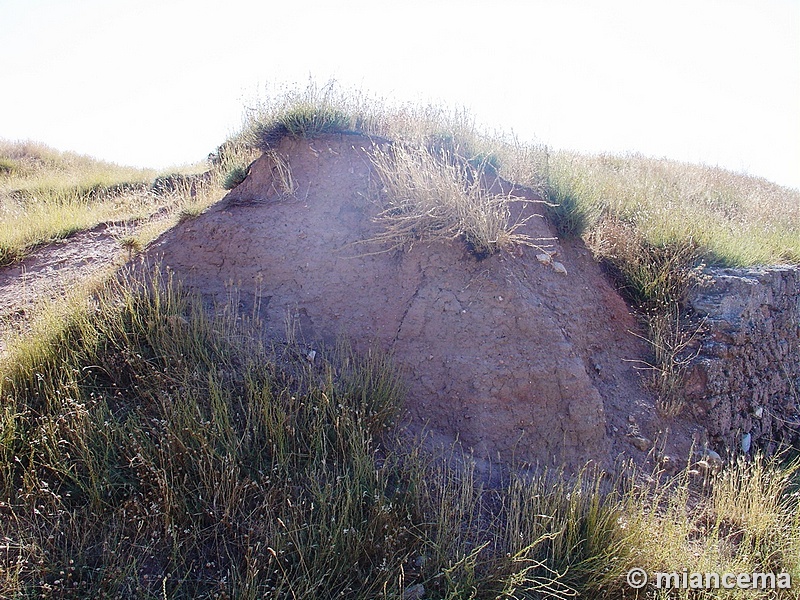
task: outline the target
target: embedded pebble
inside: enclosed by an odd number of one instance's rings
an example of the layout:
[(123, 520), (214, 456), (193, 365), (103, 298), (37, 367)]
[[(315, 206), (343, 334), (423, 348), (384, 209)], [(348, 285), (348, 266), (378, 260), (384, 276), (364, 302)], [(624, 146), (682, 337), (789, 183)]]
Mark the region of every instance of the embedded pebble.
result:
[(561, 263), (557, 261), (552, 261), (551, 265), (554, 271), (565, 275), (568, 274), (566, 269), (564, 265)]
[(747, 433), (742, 436), (741, 443), (741, 448), (744, 453), (748, 453), (750, 451), (752, 438), (751, 433)]

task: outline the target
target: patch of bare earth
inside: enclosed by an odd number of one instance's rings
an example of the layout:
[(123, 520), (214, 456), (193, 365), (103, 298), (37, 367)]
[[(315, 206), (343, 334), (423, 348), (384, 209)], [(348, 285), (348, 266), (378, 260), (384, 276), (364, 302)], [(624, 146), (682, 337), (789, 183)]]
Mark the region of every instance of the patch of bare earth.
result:
[[(269, 337), (282, 340), (292, 336), (316, 350), (343, 335), (363, 351), (374, 345), (392, 353), (405, 374), (408, 391), (406, 413), (411, 432), (427, 431), (432, 441), (449, 444), (457, 440), (487, 461), (516, 461), (578, 468), (591, 459), (605, 466), (621, 455), (643, 462), (656, 445), (664, 443), (658, 452), (687, 457), (695, 425), (659, 416), (654, 396), (642, 386), (638, 367), (649, 353), (634, 316), (581, 242), (547, 242), (567, 273), (537, 259), (537, 249), (522, 246), (480, 260), (460, 241), (421, 241), (407, 251), (380, 252), (386, 249), (366, 242), (382, 231), (375, 218), (379, 210), (373, 200), (376, 178), (370, 157), (372, 140), (356, 135), (327, 135), (311, 141), (284, 139), (277, 151), (291, 170), (295, 190), (288, 196), (280, 180), (286, 169), (267, 154), (253, 164), (247, 179), (208, 212), (169, 231), (149, 250), (149, 258), (163, 260), (182, 281), (221, 307), (234, 296), (243, 312), (259, 316)], [(518, 197), (512, 218), (529, 216), (540, 210), (533, 193), (498, 180), (497, 185)], [(520, 231), (535, 239), (553, 239), (556, 234), (542, 217), (532, 217)]]
[(10, 335), (27, 330), (31, 317), (45, 304), (62, 301), (72, 289), (84, 283), (105, 269), (111, 268), (127, 258), (128, 253), (121, 248), (118, 237), (127, 229), (120, 225), (100, 224), (92, 229), (74, 234), (64, 239), (42, 246), (19, 262), (0, 268), (0, 353), (5, 351)]

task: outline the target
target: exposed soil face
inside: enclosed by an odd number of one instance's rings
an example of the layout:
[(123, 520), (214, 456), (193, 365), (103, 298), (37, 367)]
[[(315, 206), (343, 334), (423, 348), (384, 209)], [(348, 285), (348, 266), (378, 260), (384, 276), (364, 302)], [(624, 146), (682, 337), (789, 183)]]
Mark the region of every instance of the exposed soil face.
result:
[[(542, 465), (563, 464), (575, 469), (590, 459), (606, 464), (623, 452), (642, 461), (654, 440), (671, 429), (666, 452), (687, 456), (692, 427), (665, 422), (656, 414), (654, 397), (642, 388), (636, 366), (647, 358), (647, 345), (635, 336), (639, 325), (581, 242), (548, 242), (568, 273), (564, 274), (537, 260), (534, 248), (522, 247), (478, 261), (460, 241), (416, 243), (409, 251), (381, 252), (382, 247), (366, 242), (380, 230), (374, 219), (378, 211), (370, 196), (376, 176), (370, 164), (371, 140), (356, 135), (332, 135), (310, 140), (283, 140), (277, 151), (289, 163), (296, 186), (292, 196), (284, 195), (273, 160), (267, 154), (254, 163), (247, 179), (208, 212), (167, 232), (147, 254), (162, 259), (184, 283), (221, 307), (234, 294), (243, 312), (260, 316), (268, 335), (278, 340), (293, 336), (313, 348), (345, 336), (363, 350), (373, 344), (392, 352), (405, 374), (408, 387), (406, 410), (414, 431), (427, 426), (435, 442), (449, 443), (457, 439), (488, 460), (521, 460)], [(526, 222), (524, 232), (534, 238), (556, 238), (544, 219), (536, 217)], [(537, 210), (531, 191), (511, 190), (521, 198), (514, 209), (525, 215)]]

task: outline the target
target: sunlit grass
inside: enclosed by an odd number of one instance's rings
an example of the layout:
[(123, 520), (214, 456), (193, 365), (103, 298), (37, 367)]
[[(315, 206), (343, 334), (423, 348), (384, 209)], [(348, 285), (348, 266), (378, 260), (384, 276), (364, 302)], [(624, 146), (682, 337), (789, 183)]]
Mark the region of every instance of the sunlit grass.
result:
[(166, 192), (154, 193), (152, 186), (156, 172), (152, 170), (127, 168), (72, 153), (56, 151), (40, 144), (1, 142), (0, 155), (5, 166), (0, 172), (0, 265), (9, 263), (24, 257), (37, 246), (91, 228), (100, 223), (148, 220), (154, 213), (183, 209), (183, 204), (197, 202), (197, 196), (207, 194), (207, 188), (198, 194), (196, 189), (189, 189), (188, 184)]
[(514, 137), (500, 132), (487, 132), (466, 109), (432, 104), (397, 103), (356, 90), (342, 88), (332, 81), (322, 86), (312, 81), (304, 88), (275, 90), (258, 98), (248, 110), (241, 131), (225, 142), (219, 149), (223, 152), (243, 148), (274, 149), (284, 136), (307, 138), (326, 133), (359, 133), (380, 139), (401, 142), (411, 146), (425, 146), (436, 156), (443, 152), (464, 158), (474, 165), (483, 164), (502, 170), (509, 179), (520, 181), (524, 176), (526, 184), (535, 189), (544, 189), (547, 155), (546, 148), (541, 145), (522, 143)]
[(742, 267), (775, 264), (800, 264), (800, 192), (756, 178), (715, 168), (641, 156), (585, 155), (559, 151), (551, 155), (548, 172), (552, 207), (548, 213), (563, 235), (581, 236), (598, 259), (609, 266), (623, 295), (639, 309), (645, 321), (654, 353), (650, 380), (660, 396), (660, 404), (667, 414), (677, 414), (682, 408), (681, 386), (685, 365), (685, 343), (693, 336), (693, 326), (683, 324), (681, 302), (703, 266)]
[[(649, 572), (789, 573), (795, 583), (800, 567), (800, 502), (795, 490), (798, 462), (782, 466), (776, 461), (757, 457), (752, 461), (733, 464), (717, 475), (707, 477), (702, 487), (691, 485), (688, 472), (665, 486), (653, 483), (626, 497), (624, 515), (625, 527), (632, 532), (636, 550), (629, 556), (632, 565), (646, 564)], [(716, 598), (759, 597), (759, 592), (716, 589), (710, 594)], [(686, 590), (679, 597), (693, 598), (706, 596)], [(760, 597), (771, 597), (769, 591), (763, 590)], [(787, 591), (783, 597), (792, 597), (793, 592)]]
[[(618, 598), (630, 593), (624, 575), (633, 565), (652, 571), (717, 570), (722, 572), (787, 571), (797, 578), (800, 547), (798, 501), (791, 487), (796, 467), (760, 461), (735, 465), (715, 476), (682, 475), (674, 480), (624, 467), (613, 477), (588, 467), (572, 477), (554, 471), (507, 476), (499, 486), (488, 486), (476, 473), (470, 459), (456, 450), (431, 454), (412, 442), (398, 443), (391, 426), (402, 405), (403, 381), (387, 356), (375, 351), (357, 357), (346, 344), (320, 351), (312, 364), (299, 346), (264, 346), (255, 328), (233, 310), (218, 318), (156, 274), (151, 284), (116, 279), (97, 282), (39, 320), (28, 336), (18, 338), (0, 364), (0, 484), (4, 553), (0, 554), (0, 595), (18, 596), (203, 598), (282, 597), (402, 598), (406, 590), (424, 590), (425, 598)], [(767, 592), (747, 596), (756, 598), (793, 597)]]
[(79, 201), (50, 203), (32, 202), (23, 207), (19, 206), (6, 207), (0, 220), (0, 264), (6, 264), (23, 257), (38, 245), (66, 237), (75, 232), (89, 229), (100, 223), (119, 220), (142, 218), (149, 215), (155, 202), (147, 196), (131, 194), (122, 198), (118, 197), (116, 201), (94, 202)]
[(699, 257), (708, 263), (730, 266), (800, 262), (800, 192), (779, 186), (760, 178), (737, 174), (717, 168), (633, 155), (619, 156), (601, 155), (595, 156), (561, 152), (551, 155), (549, 173), (554, 199), (564, 198), (578, 205), (583, 212), (592, 216), (580, 226), (584, 231), (603, 218), (613, 218), (635, 226), (650, 246), (662, 246), (691, 240), (700, 250)]
[(0, 171), (0, 193), (7, 198), (15, 199), (21, 202), (46, 203), (70, 202), (80, 199), (93, 199), (105, 194), (115, 195), (121, 192), (148, 186), (157, 173), (153, 170), (126, 167), (70, 152), (61, 152), (38, 143), (28, 142), (12, 142), (0, 140), (0, 157), (8, 168)]
[(516, 198), (508, 195), (493, 195), (485, 190), (485, 178), (489, 167), (484, 163), (472, 164), (445, 150), (436, 152), (424, 147), (395, 144), (388, 150), (374, 149), (371, 159), (381, 183), (381, 190), (376, 199), (381, 208), (376, 220), (382, 227), (382, 231), (369, 241), (373, 244), (380, 244), (384, 249), (409, 248), (417, 241), (444, 240), (462, 240), (476, 257), (484, 257), (504, 249), (508, 250), (517, 245), (535, 246), (537, 241), (517, 231), (524, 222), (512, 222), (510, 206)]
[(398, 104), (354, 90), (343, 89), (332, 82), (322, 86), (312, 81), (305, 88), (280, 90), (260, 98), (248, 112), (241, 131), (220, 147), (220, 154), (256, 148), (273, 149), (284, 136), (305, 137), (334, 132), (355, 132), (430, 150), (434, 156), (444, 152), (475, 165), (483, 164), (507, 179), (548, 195), (552, 205), (547, 214), (562, 236), (583, 235), (598, 222), (609, 217), (634, 226), (648, 245), (659, 247), (689, 242), (699, 248), (698, 259), (710, 264), (737, 266), (783, 262), (800, 262), (800, 192), (773, 184), (760, 178), (737, 174), (718, 168), (645, 157), (641, 155), (587, 155), (564, 151), (552, 152), (540, 144), (526, 144), (501, 132), (489, 133), (466, 110), (432, 105)]
[[(0, 362), (0, 595), (9, 597), (330, 598), (609, 598), (636, 597), (624, 580), (629, 567), (654, 571), (789, 572), (800, 578), (800, 512), (796, 489), (797, 465), (763, 460), (733, 464), (717, 475), (686, 470), (673, 478), (624, 465), (612, 474), (588, 467), (573, 475), (555, 472), (509, 474), (490, 487), (457, 449), (432, 453), (394, 436), (394, 418), (402, 409), (403, 381), (388, 357), (376, 351), (357, 357), (346, 344), (320, 351), (313, 362), (299, 345), (265, 346), (256, 327), (233, 309), (212, 317), (200, 302), (156, 275), (149, 281), (102, 277), (34, 315), (29, 331), (11, 339)], [(651, 316), (651, 340), (661, 348), (660, 368), (668, 369), (683, 335), (673, 311), (694, 267), (703, 262), (734, 265), (798, 260), (798, 197), (795, 191), (720, 170), (640, 157), (595, 157), (561, 153), (480, 132), (468, 113), (425, 107), (379, 105), (362, 96), (314, 86), (258, 106), (242, 133), (218, 149), (208, 186), (178, 188), (161, 197), (149, 191), (153, 173), (134, 174), (30, 145), (0, 152), (3, 211), (0, 232), (8, 256), (20, 256), (39, 243), (107, 220), (143, 218), (119, 239), (132, 255), (178, 220), (195, 217), (222, 195), (221, 184), (284, 135), (300, 137), (352, 130), (396, 140), (443, 165), (469, 165), (551, 194), (548, 216), (563, 236), (578, 235), (612, 268), (625, 295)], [(427, 164), (465, 199), (474, 179)], [(405, 176), (388, 160), (385, 171), (413, 184), (422, 167)], [(792, 593), (748, 592), (747, 598), (793, 598)], [(429, 191), (424, 185), (399, 186), (403, 195)], [(485, 238), (489, 248), (501, 238), (493, 227)], [(709, 597), (689, 591), (682, 598)], [(641, 593), (658, 597), (652, 585)]]

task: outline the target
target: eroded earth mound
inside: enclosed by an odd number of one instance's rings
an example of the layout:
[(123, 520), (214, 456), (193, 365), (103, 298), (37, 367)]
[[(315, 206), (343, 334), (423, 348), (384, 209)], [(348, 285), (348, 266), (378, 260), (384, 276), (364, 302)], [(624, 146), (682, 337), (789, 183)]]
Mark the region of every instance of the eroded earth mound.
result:
[[(642, 387), (640, 371), (649, 352), (635, 319), (581, 241), (559, 242), (544, 218), (531, 218), (523, 224), (524, 233), (546, 245), (566, 271), (536, 259), (539, 249), (521, 246), (480, 259), (461, 241), (419, 241), (409, 249), (392, 251), (369, 241), (380, 232), (374, 196), (378, 181), (370, 158), (374, 141), (359, 135), (336, 134), (309, 140), (284, 138), (273, 154), (265, 154), (251, 166), (248, 177), (209, 211), (168, 231), (148, 252), (149, 259), (159, 258), (188, 286), (222, 307), (234, 296), (244, 314), (260, 316), (267, 334), (274, 339), (294, 338), (313, 349), (344, 336), (363, 351), (373, 344), (391, 352), (405, 374), (408, 391), (406, 409), (413, 432), (427, 428), (432, 441), (447, 443), (457, 440), (487, 460), (520, 460), (539, 465), (563, 464), (574, 469), (590, 459), (606, 465), (621, 453), (643, 460), (656, 443), (667, 441), (662, 452), (686, 457), (694, 426), (669, 422), (657, 414), (655, 398)], [(520, 198), (515, 206), (520, 215), (540, 210), (535, 194), (498, 180), (494, 185)]]

